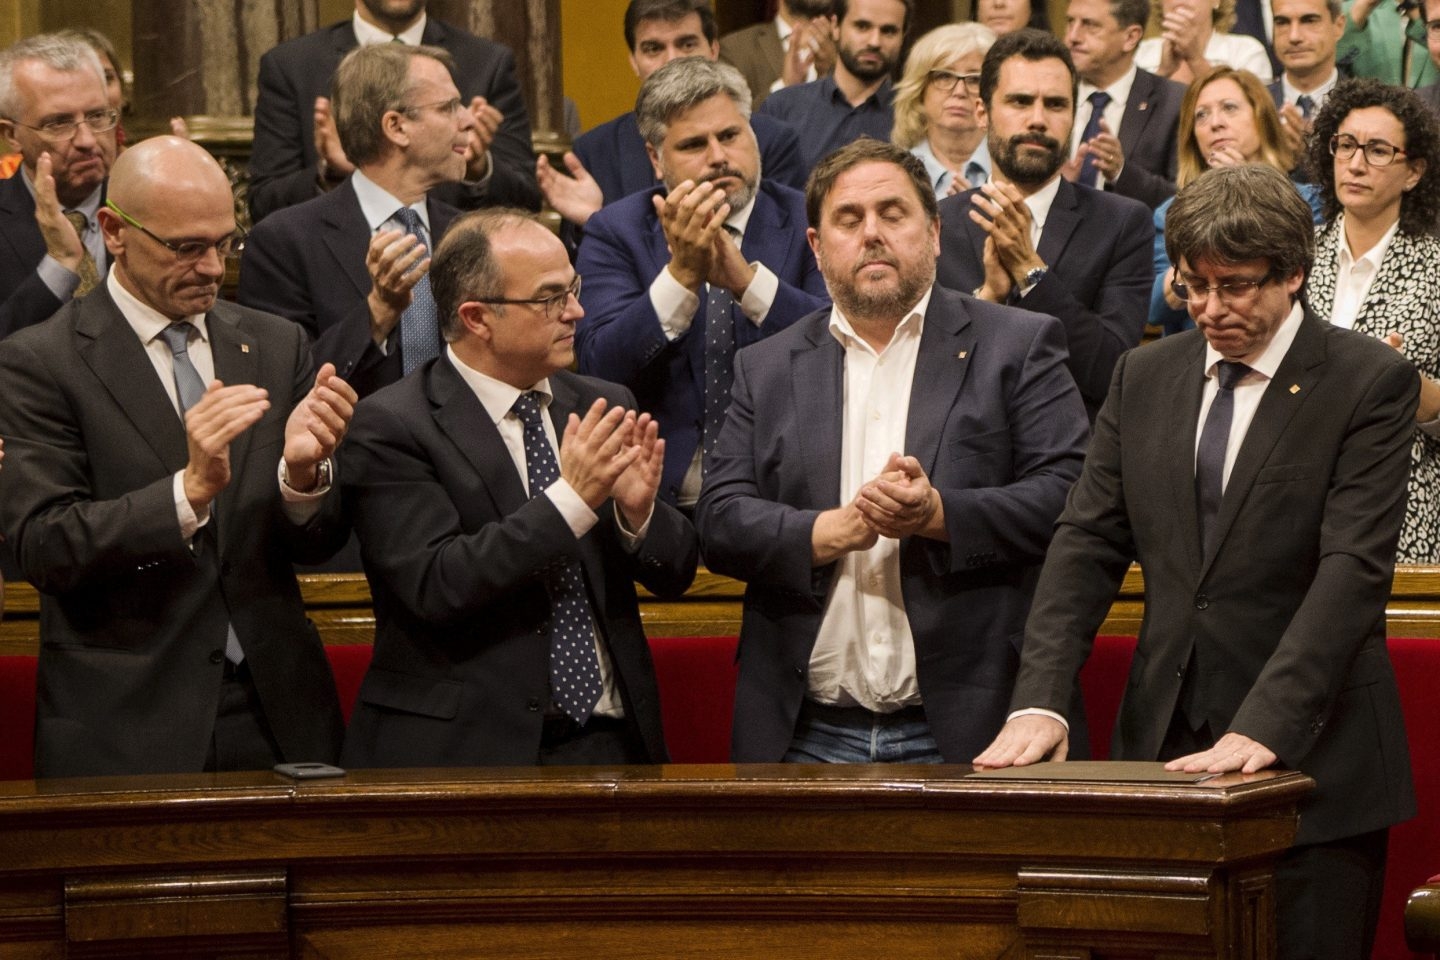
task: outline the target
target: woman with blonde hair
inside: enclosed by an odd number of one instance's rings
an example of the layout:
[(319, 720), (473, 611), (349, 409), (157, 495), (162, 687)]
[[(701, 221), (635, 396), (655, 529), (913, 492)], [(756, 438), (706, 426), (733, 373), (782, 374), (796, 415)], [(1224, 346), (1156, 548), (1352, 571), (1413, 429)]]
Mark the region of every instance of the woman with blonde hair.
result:
[(892, 140), (900, 148), (909, 150), (922, 160), (939, 199), (981, 185), (989, 179), (989, 155), (985, 144), (987, 128), (978, 113), (980, 68), (985, 55), (996, 40), (996, 33), (982, 24), (968, 22), (937, 27), (920, 38), (911, 50), (895, 95)]
[(1252, 37), (1228, 32), (1234, 24), (1236, 0), (1152, 0), (1152, 24), (1160, 29), (1160, 35), (1141, 41), (1134, 60), (1138, 67), (1167, 78), (1187, 84), (1219, 67), (1227, 66), (1239, 70), (1247, 70), (1267, 84), (1272, 78), (1272, 65), (1264, 46)]
[[(1177, 188), (1182, 188), (1214, 167), (1261, 162), (1284, 173), (1290, 170), (1294, 159), (1284, 138), (1274, 102), (1265, 86), (1250, 72), (1221, 67), (1190, 86), (1182, 102), (1179, 115)], [(1185, 306), (1172, 289), (1172, 267), (1165, 249), (1164, 225), (1171, 201), (1167, 200), (1155, 210), (1155, 284), (1152, 294), (1149, 322), (1160, 327), (1167, 334), (1194, 327)], [(1318, 189), (1312, 184), (1296, 184), (1298, 192), (1310, 204), (1316, 224), (1322, 221)]]

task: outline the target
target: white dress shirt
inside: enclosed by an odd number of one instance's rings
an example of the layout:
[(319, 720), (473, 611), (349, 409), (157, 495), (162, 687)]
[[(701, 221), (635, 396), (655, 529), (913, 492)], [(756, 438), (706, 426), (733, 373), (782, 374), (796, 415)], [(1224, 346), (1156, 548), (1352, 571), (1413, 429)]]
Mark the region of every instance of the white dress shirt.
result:
[[(1329, 78), (1313, 90), (1307, 92), (1314, 102), (1311, 113), (1311, 120), (1324, 104), (1339, 78), (1338, 71), (1332, 70)], [(1287, 74), (1282, 74), (1281, 78), (1283, 102), (1293, 106), (1302, 92), (1292, 85)]]
[(1390, 245), (1398, 231), (1399, 223), (1398, 218), (1371, 249), (1356, 257), (1352, 256), (1349, 244), (1346, 239), (1342, 212), (1340, 222), (1337, 226), (1340, 236), (1334, 301), (1330, 319), (1333, 324), (1352, 330), (1361, 309)]
[[(792, 36), (794, 31), (790, 23), (778, 13), (773, 21), (781, 42), (782, 49), (788, 56)], [(818, 78), (813, 55), (802, 82), (811, 82)], [(775, 78), (770, 87), (771, 92), (781, 89), (785, 86), (783, 76)]]
[[(1273, 79), (1272, 66), (1264, 46), (1252, 37), (1242, 34), (1222, 33), (1217, 31), (1212, 34), (1204, 52), (1204, 58), (1213, 66), (1227, 66), (1240, 70), (1247, 70), (1268, 85)], [(1158, 71), (1164, 40), (1158, 36), (1140, 41), (1135, 58), (1136, 65), (1151, 72)]]
[[(406, 205), (365, 175), (361, 170), (356, 169), (351, 177), (351, 184), (372, 237), (383, 229), (390, 229), (408, 233), (409, 229), (396, 216), (399, 210)], [(433, 252), (433, 248), (426, 197), (407, 206), (419, 216), (422, 228), (422, 235), (419, 239)], [(400, 325), (398, 322), (384, 343), (376, 345), (383, 355), (388, 355), (400, 333)]]
[[(1133, 62), (1130, 69), (1119, 79), (1104, 90), (1111, 98), (1102, 113), (1102, 118), (1112, 134), (1118, 138), (1123, 117), (1138, 69)], [(1088, 98), (1099, 89), (1083, 80), (1079, 84), (1077, 95), (1077, 108), (1072, 132), (1071, 157), (1080, 143), (1080, 138), (1090, 121), (1093, 108)], [(1097, 172), (1097, 186), (1102, 186), (1108, 182), (1104, 175)]]
[(415, 24), (400, 34), (393, 35), (363, 20), (357, 11), (352, 17), (352, 25), (359, 46), (390, 42), (397, 39), (408, 45), (415, 46), (422, 44), (422, 38), (428, 15), (423, 11)]

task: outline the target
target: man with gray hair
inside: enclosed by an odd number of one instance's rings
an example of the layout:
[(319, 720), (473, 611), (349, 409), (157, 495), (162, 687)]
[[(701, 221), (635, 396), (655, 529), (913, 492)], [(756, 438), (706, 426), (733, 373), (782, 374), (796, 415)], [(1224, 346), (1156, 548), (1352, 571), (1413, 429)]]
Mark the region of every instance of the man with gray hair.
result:
[(23, 157), (19, 173), (0, 182), (0, 338), (48, 318), (73, 297), (86, 294), (102, 280), (110, 264), (96, 215), (104, 199), (106, 181), (117, 152), (115, 130), (119, 117), (108, 101), (103, 69), (93, 49), (77, 39), (50, 32), (21, 40), (0, 52), (0, 137), (17, 145)]
[(1175, 290), (1199, 328), (1121, 356), (1080, 476), (1056, 529), (1036, 590), (1008, 723), (975, 763), (990, 767), (1066, 758), (1068, 693), (1131, 561), (1145, 569), (1145, 618), (1109, 754), (1114, 759), (1167, 762), (1167, 769), (1197, 774), (1250, 773), (1277, 766), (1300, 770), (1317, 780), (1317, 790), (1301, 805), (1297, 842), (1276, 872), (1280, 957), (1368, 958), (1378, 915), (1389, 827), (1416, 814), (1403, 719), (1386, 645), (1384, 616), (1403, 513), (1419, 384), (1412, 364), (1383, 343), (1330, 324), (1310, 312), (1300, 294), (1313, 258), (1314, 233), (1310, 210), (1284, 175), (1262, 164), (1216, 168), (1179, 192), (1167, 216), (1165, 245), (1177, 269)]
[(301, 323), (313, 339), (316, 362), (332, 362), (362, 397), (393, 381), (439, 353), (442, 344), (427, 274), (430, 250), (458, 211), (426, 194), (435, 186), (460, 179), (464, 172), (466, 147), (474, 121), (455, 86), (450, 55), (437, 47), (377, 44), (357, 48), (345, 57), (336, 72), (332, 103), (338, 135), (357, 169), (344, 184), (314, 199), (277, 211), (255, 226), (241, 262), (239, 302)]
[(611, 204), (592, 217), (575, 266), (586, 279), (583, 300), (587, 314), (576, 330), (580, 371), (627, 385), (660, 423), (667, 445), (661, 499), (689, 509), (699, 496), (703, 454), (713, 442), (728, 403), (734, 351), (783, 328), (826, 303), (825, 287), (805, 238), (804, 197), (796, 190), (762, 179), (757, 144), (749, 123), (749, 89), (739, 72), (726, 64), (694, 57), (671, 61), (650, 75), (637, 98), (637, 118), (655, 174), (664, 185)]
[(695, 530), (676, 510), (656, 500), (665, 443), (624, 387), (571, 373), (580, 281), (561, 242), (532, 216), (513, 209), (472, 213), (457, 221), (436, 252), (431, 275), (448, 346), (415, 374), (360, 403), (340, 473), (376, 604), (376, 647), (346, 739), (342, 763), (357, 767), (664, 762), (666, 758), (655, 677), (636, 605), (636, 580), (660, 596), (675, 597), (687, 590), (697, 565)]

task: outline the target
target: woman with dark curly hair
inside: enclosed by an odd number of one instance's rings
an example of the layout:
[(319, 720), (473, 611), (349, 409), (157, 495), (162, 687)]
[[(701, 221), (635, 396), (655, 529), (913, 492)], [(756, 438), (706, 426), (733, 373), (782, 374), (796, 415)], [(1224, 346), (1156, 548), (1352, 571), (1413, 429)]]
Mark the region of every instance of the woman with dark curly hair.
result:
[(1440, 129), (1432, 113), (1414, 92), (1369, 78), (1338, 83), (1317, 115), (1308, 147), (1308, 165), (1320, 189), (1326, 223), (1318, 230), (1314, 263), (1305, 287), (1311, 310), (1334, 323), (1385, 339), (1404, 352), (1421, 373), (1421, 397), (1411, 455), (1411, 475), (1406, 516), (1396, 560), (1407, 563), (1440, 563), (1440, 383), (1440, 287), (1434, 280), (1440, 261), (1440, 240), (1433, 235), (1440, 212)]

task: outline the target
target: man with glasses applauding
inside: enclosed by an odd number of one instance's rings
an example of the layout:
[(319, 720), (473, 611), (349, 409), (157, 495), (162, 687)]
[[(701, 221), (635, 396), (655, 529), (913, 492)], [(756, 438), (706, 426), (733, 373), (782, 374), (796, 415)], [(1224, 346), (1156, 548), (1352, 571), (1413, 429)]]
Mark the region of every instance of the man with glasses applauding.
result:
[(49, 320), (0, 341), (0, 434), (6, 438), (6, 464), (0, 476), (0, 524), (24, 574), (41, 592), (41, 617), (36, 728), (36, 773), (40, 777), (267, 769), (278, 762), (334, 761), (343, 731), (335, 688), (318, 635), (306, 619), (291, 563), (320, 561), (335, 550), (347, 535), (331, 485), (331, 455), (345, 433), (356, 395), (328, 363), (315, 372), (306, 336), (294, 323), (217, 300), (225, 259), (240, 246), (229, 179), (211, 156), (189, 140), (160, 136), (130, 147), (115, 163), (106, 203), (96, 214), (114, 267), (91, 295), (73, 300)]
[(104, 197), (106, 180), (117, 153), (115, 130), (119, 117), (108, 101), (103, 69), (92, 47), (76, 39), (52, 33), (21, 40), (0, 53), (0, 137), (18, 146), (23, 159), (19, 173), (0, 182), (0, 338), (46, 319), (73, 297), (87, 295), (103, 278), (110, 263), (96, 218)]

